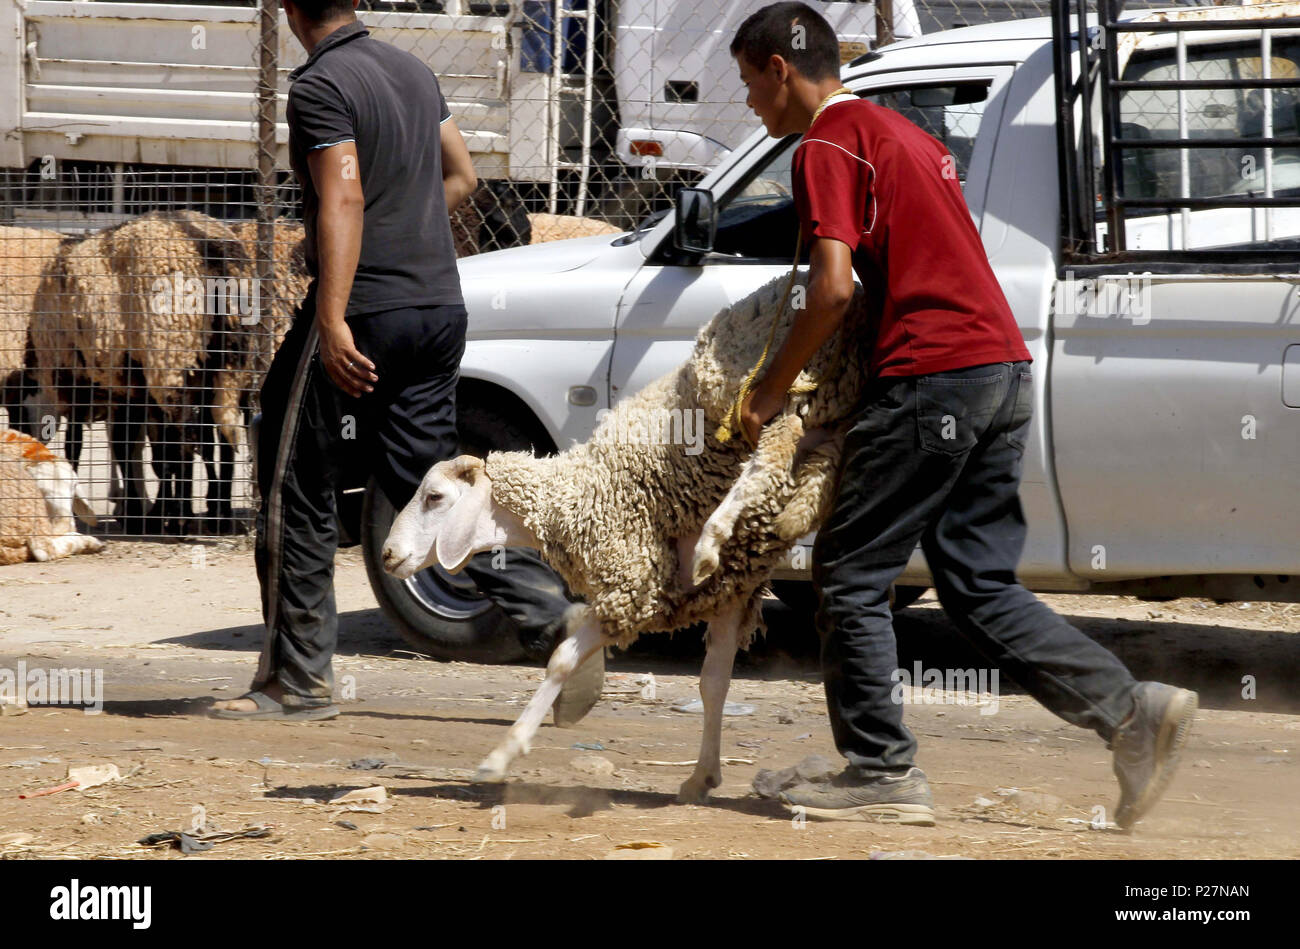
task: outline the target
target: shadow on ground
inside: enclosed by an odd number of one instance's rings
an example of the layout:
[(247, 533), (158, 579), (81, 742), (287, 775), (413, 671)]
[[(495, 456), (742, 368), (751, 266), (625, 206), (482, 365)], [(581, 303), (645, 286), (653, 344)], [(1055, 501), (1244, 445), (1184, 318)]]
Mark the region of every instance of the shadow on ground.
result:
[[(1066, 620), (1118, 656), (1138, 679), (1163, 681), (1200, 692), (1201, 707), (1300, 714), (1300, 635), (1229, 627), (1064, 614)], [(819, 680), (818, 643), (811, 616), (774, 602), (764, 610), (769, 632), (736, 660), (736, 679), (792, 679)], [(940, 609), (908, 609), (895, 616), (900, 668), (911, 669), (918, 660), (924, 668), (979, 669), (986, 662), (962, 637)], [(663, 674), (697, 674), (704, 652), (701, 626), (671, 634), (646, 636), (607, 663), (611, 671), (657, 672)], [(339, 655), (414, 655), (377, 609), (350, 612), (340, 617)], [(263, 631), (259, 624), (211, 630), (167, 641), (198, 649), (243, 650), (260, 648)], [(1019, 686), (1002, 676), (1002, 692), (1020, 694)], [(1254, 698), (1245, 697), (1253, 680)]]

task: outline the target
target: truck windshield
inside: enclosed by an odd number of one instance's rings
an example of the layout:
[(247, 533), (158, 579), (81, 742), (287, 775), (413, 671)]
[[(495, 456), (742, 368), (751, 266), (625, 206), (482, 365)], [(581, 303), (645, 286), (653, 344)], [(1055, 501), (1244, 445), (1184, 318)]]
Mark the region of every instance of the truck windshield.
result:
[[(791, 135), (771, 149), (767, 157), (760, 162), (742, 187), (720, 204), (715, 249), (721, 253), (747, 257), (790, 259), (799, 222), (792, 203), (791, 162), (800, 137)], [(974, 145), (987, 104), (989, 85), (987, 79), (968, 82), (894, 87), (866, 92), (863, 97), (903, 115), (945, 145), (953, 157), (953, 169), (964, 190)]]

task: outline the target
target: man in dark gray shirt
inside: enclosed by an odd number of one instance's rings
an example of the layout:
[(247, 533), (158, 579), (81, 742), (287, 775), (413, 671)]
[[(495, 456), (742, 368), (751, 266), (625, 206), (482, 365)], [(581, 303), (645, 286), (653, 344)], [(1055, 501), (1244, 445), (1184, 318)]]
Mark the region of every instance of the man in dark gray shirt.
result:
[[(261, 505), (257, 520), (256, 558), (267, 636), (252, 688), (244, 697), (215, 704), (213, 714), (228, 719), (322, 719), (339, 714), (332, 702), (332, 658), (338, 635), (332, 579), (338, 532), (334, 499), (341, 471), (361, 459), (397, 510), (404, 507), (433, 463), (456, 455), (455, 392), (467, 321), (447, 214), (478, 186), (470, 157), (430, 67), (413, 55), (372, 39), (354, 13), (357, 0), (283, 0), (288, 22), (309, 56), (292, 74), (287, 112), (290, 160), (302, 187), (309, 289), (264, 381), (258, 450)], [(568, 605), (561, 580), (530, 553), (512, 550), (506, 570), (471, 561), (465, 572), (519, 625), (525, 644), (539, 651), (555, 643)], [(569, 698), (584, 713), (599, 693), (600, 677), (587, 677), (590, 695)]]

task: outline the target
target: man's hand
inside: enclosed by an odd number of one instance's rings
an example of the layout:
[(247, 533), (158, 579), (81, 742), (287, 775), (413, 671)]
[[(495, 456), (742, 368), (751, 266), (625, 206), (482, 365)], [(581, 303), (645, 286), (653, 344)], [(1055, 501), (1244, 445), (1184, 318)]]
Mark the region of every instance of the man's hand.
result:
[(785, 403), (785, 393), (773, 393), (761, 383), (747, 394), (741, 405), (740, 416), (744, 434), (749, 444), (756, 445), (763, 426), (781, 411)]
[(338, 388), (354, 398), (373, 391), (372, 383), (378, 380), (373, 363), (355, 348), (353, 335), (346, 322), (339, 321), (319, 325), (319, 350), (321, 362), (330, 378)]

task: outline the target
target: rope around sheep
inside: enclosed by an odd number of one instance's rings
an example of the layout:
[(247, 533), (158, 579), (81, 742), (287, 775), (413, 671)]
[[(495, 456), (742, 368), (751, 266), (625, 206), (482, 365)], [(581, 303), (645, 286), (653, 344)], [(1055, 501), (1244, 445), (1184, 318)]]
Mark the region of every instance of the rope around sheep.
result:
[[(757, 362), (742, 381), (736, 398), (715, 432), (715, 437), (719, 442), (727, 443), (735, 432), (739, 431), (752, 449), (757, 447), (757, 443), (751, 440), (741, 418), (742, 405), (752, 389), (768, 357), (780, 319), (790, 297), (796, 276), (802, 247), (802, 229), (800, 225), (797, 233), (795, 252), (789, 277), (780, 303), (776, 311), (762, 352)], [(827, 106), (831, 98), (844, 93), (853, 94), (848, 88), (842, 86), (823, 99), (815, 111), (810, 126)], [(796, 382), (788, 390), (788, 394), (798, 394), (816, 391), (819, 382)]]

